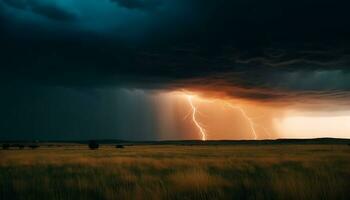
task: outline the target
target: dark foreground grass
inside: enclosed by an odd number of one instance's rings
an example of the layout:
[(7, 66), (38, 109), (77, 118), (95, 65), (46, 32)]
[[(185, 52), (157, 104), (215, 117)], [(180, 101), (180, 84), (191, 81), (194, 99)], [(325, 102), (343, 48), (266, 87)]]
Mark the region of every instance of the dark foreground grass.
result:
[(110, 147), (104, 147), (96, 151), (91, 151), (82, 146), (40, 149), (36, 150), (14, 150), (0, 151), (0, 199), (8, 200), (17, 199), (29, 200), (72, 199), (197, 199), (350, 199), (350, 146), (346, 145), (271, 145), (203, 146), (155, 146), (131, 146), (124, 149), (117, 149)]

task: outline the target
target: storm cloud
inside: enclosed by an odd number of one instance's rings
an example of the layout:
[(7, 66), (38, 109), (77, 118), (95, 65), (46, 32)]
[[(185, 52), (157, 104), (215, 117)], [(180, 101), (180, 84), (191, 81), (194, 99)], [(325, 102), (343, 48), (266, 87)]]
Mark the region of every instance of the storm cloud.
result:
[[(148, 92), (153, 91), (193, 90), (204, 95), (247, 100), (262, 105), (284, 108), (297, 104), (308, 110), (326, 112), (349, 108), (350, 90), (350, 15), (348, 2), (339, 0), (285, 0), (234, 0), (105, 0), (0, 0), (0, 90), (2, 97), (0, 101), (0, 139), (82, 139), (111, 138), (145, 140), (160, 139), (159, 120), (165, 118), (159, 114), (162, 102), (170, 120), (172, 116), (168, 101), (156, 100)], [(172, 133), (172, 138), (188, 138), (186, 126), (182, 127), (180, 122), (163, 129), (164, 134)]]
[(51, 2), (36, 0), (3, 0), (3, 1), (6, 5), (23, 11), (30, 12), (43, 16), (49, 19), (55, 20), (70, 21), (74, 20), (78, 17), (74, 13), (66, 9), (60, 7), (52, 1)]
[[(350, 24), (347, 2), (326, 0), (316, 1), (286, 1), (282, 2), (274, 0), (262, 1), (211, 1), (153, 0), (149, 1), (139, 0), (126, 1), (120, 0), (113, 0), (105, 2), (89, 1), (73, 1), (3, 0), (1, 41), (3, 50), (1, 54), (1, 74), (3, 82), (29, 81), (47, 85), (55, 85), (69, 87), (127, 87), (153, 89), (199, 88), (206, 90), (220, 90), (230, 96), (262, 101), (288, 100), (293, 101), (301, 97), (347, 100), (350, 87), (349, 71), (350, 57)], [(12, 19), (11, 16), (21, 16), (20, 10), (30, 11), (54, 20), (73, 21), (69, 23), (43, 22), (33, 17)], [(109, 13), (108, 18), (102, 12)], [(103, 29), (97, 24), (104, 24)], [(145, 9), (149, 12), (138, 12)], [(73, 13), (79, 13), (79, 18)]]
[(160, 6), (162, 2), (162, 0), (112, 0), (110, 1), (115, 2), (119, 4), (119, 5), (129, 9), (136, 9), (147, 10), (151, 9), (151, 10), (156, 8)]

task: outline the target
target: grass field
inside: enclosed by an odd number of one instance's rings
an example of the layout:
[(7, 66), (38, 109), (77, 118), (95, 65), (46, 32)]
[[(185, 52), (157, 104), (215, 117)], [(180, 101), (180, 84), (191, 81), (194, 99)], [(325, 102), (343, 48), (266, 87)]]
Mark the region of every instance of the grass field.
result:
[(98, 150), (89, 150), (83, 145), (59, 147), (41, 147), (35, 150), (0, 150), (0, 199), (6, 200), (19, 199), (27, 200), (74, 199), (201, 199), (350, 199), (350, 145), (222, 145), (200, 146), (170, 145), (137, 145), (119, 149), (106, 145)]

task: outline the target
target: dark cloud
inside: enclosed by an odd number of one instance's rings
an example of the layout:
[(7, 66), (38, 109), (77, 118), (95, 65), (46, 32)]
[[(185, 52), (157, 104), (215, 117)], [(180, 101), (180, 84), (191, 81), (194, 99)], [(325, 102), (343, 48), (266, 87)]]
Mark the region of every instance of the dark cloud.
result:
[(152, 10), (162, 5), (163, 0), (112, 0), (110, 1), (115, 2), (119, 5), (126, 8), (131, 9), (149, 10)]
[[(349, 66), (350, 62), (350, 22), (347, 2), (326, 0), (318, 1), (289, 1), (281, 2), (276, 0), (260, 1), (208, 1), (204, 0), (178, 1), (176, 14), (169, 14), (167, 5), (172, 5), (173, 1), (169, 0), (140, 1), (142, 0), (120, 1), (113, 0), (121, 6), (132, 9), (148, 9), (150, 15), (155, 15), (146, 31), (136, 27), (142, 23), (144, 15), (140, 13), (140, 20), (129, 24), (135, 29), (114, 28), (102, 33), (77, 29), (70, 29), (57, 33), (50, 32), (51, 27), (29, 30), (26, 37), (13, 35), (11, 30), (19, 26), (15, 22), (7, 21), (8, 37), (2, 41), (6, 51), (1, 54), (3, 80), (20, 80), (35, 81), (45, 84), (84, 87), (101, 87), (118, 86), (157, 89), (171, 89), (191, 87), (209, 90), (220, 90), (227, 95), (261, 101), (305, 101), (299, 97), (330, 99), (347, 99), (350, 88)], [(70, 15), (61, 15), (59, 10), (48, 8), (34, 9), (32, 1), (6, 0), (7, 4), (18, 8), (27, 9), (25, 5), (29, 6), (33, 11), (52, 18), (70, 19)], [(126, 40), (120, 37), (120, 33), (131, 36)], [(156, 13), (152, 9), (164, 4)], [(191, 12), (186, 11), (185, 7), (191, 7)]]
[(55, 4), (48, 2), (43, 2), (39, 0), (2, 0), (5, 4), (14, 8), (29, 11), (48, 18), (53, 20), (68, 21), (72, 21), (77, 19), (77, 18), (76, 14), (65, 9), (59, 7)]
[(36, 13), (46, 17), (50, 19), (56, 20), (67, 21), (72, 21), (78, 18), (77, 17), (74, 13), (68, 12), (55, 6), (49, 5), (40, 5), (40, 4), (32, 7), (32, 11)]
[(29, 2), (30, 2), (32, 1), (24, 0), (3, 0), (3, 2), (4, 2), (8, 5), (18, 9), (27, 9), (29, 6)]

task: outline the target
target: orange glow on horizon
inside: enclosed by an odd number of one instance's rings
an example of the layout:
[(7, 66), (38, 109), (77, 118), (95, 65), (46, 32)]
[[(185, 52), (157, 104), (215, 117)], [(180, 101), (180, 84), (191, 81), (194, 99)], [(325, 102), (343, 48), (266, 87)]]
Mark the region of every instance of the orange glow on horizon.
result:
[(281, 133), (281, 137), (286, 138), (314, 138), (327, 137), (346, 138), (350, 138), (350, 116), (290, 116), (287, 115), (284, 119), (276, 120), (274, 122), (277, 130)]
[[(350, 113), (346, 116), (326, 116), (319, 114), (316, 109), (310, 116), (311, 111), (304, 107), (295, 107), (295, 112), (291, 112), (292, 107), (264, 105), (258, 102), (255, 104), (251, 101), (247, 102), (239, 99), (230, 99), (225, 97), (221, 98), (217, 96), (212, 97), (205, 94), (182, 90), (182, 91), (167, 92), (161, 93), (162, 98), (159, 112), (160, 114), (160, 121), (159, 125), (163, 139), (176, 139), (180, 138), (191, 139), (212, 140), (272, 139), (283, 138), (312, 138), (329, 137), (350, 138)], [(304, 111), (309, 113), (307, 114), (302, 112)], [(336, 111), (332, 112), (336, 115)], [(331, 115), (331, 113), (325, 113)]]

